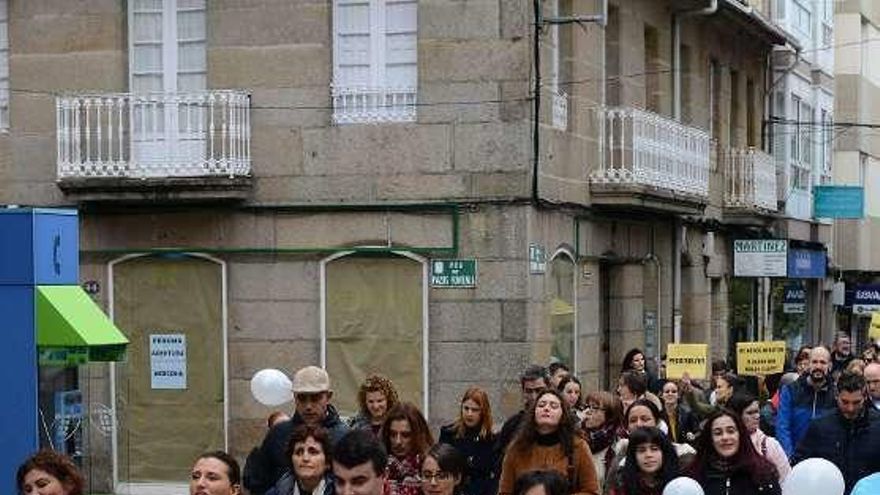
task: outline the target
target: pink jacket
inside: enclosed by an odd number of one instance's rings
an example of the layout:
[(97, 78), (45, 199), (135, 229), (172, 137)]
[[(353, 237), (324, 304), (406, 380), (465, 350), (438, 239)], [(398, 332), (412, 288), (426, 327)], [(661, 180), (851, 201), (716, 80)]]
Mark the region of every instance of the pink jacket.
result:
[(774, 437), (768, 436), (759, 429), (751, 435), (751, 439), (757, 452), (762, 455), (775, 466), (779, 475), (780, 484), (783, 482), (791, 470), (789, 461), (780, 443)]

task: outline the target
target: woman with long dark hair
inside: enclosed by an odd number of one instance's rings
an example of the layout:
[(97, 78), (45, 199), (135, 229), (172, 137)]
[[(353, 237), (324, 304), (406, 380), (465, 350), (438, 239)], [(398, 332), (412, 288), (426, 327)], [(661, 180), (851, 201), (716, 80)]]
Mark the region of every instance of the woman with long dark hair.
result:
[(626, 456), (624, 465), (617, 473), (616, 479), (612, 481), (609, 493), (613, 495), (660, 495), (668, 482), (678, 476), (679, 472), (678, 456), (671, 442), (659, 429), (650, 427), (640, 427), (630, 433)]
[(419, 476), (425, 454), (434, 442), (426, 420), (417, 406), (409, 402), (403, 402), (391, 409), (387, 414), (380, 432), (382, 443), (389, 455), (385, 473), (392, 495), (421, 495), (421, 484)]
[(537, 396), (529, 409), (524, 416), (519, 430), (508, 448), (504, 458), (498, 493), (502, 495), (511, 495), (514, 490), (514, 483), (520, 475), (532, 470), (549, 469), (556, 471), (567, 479), (570, 494), (589, 495), (598, 495), (599, 491), (595, 470), (587, 444), (577, 433), (574, 425), (569, 419), (568, 405), (558, 391), (544, 388)]
[(487, 392), (478, 387), (469, 387), (463, 395), (460, 404), (459, 418), (453, 423), (442, 427), (440, 431), (439, 442), (453, 446), (466, 458), (468, 466), (466, 475), (460, 490), (468, 495), (496, 495), (498, 482), (496, 469), (497, 461), (494, 448), (495, 438), (493, 430), (492, 412)]
[(647, 361), (644, 353), (639, 348), (633, 348), (626, 353), (623, 360), (621, 372), (633, 371), (644, 375), (648, 391), (654, 394), (659, 393), (660, 385), (660, 381), (654, 372), (649, 369), (647, 365)]
[(780, 482), (784, 480), (791, 470), (790, 464), (787, 455), (779, 442), (774, 437), (766, 435), (760, 428), (760, 409), (758, 399), (749, 392), (744, 391), (734, 394), (727, 403), (731, 410), (739, 415), (752, 441), (753, 446), (758, 453), (774, 464), (777, 470)]
[(772, 463), (755, 451), (748, 432), (739, 415), (728, 409), (719, 409), (708, 416), (698, 440), (697, 447), (698, 454), (696, 460), (688, 471), (688, 475), (698, 481), (704, 490), (705, 495), (734, 495), (747, 494), (780, 495), (781, 491), (776, 468)]

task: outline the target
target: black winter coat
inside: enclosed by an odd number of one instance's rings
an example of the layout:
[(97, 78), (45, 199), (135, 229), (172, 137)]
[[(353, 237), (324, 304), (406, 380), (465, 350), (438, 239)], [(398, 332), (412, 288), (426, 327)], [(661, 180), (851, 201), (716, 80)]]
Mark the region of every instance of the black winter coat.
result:
[(440, 429), (439, 443), (446, 443), (456, 448), (466, 459), (468, 467), (466, 483), (461, 487), (460, 492), (469, 495), (496, 495), (498, 487), (498, 474), (494, 435), (490, 434), (487, 438), (480, 438), (477, 431), (467, 430), (464, 437), (458, 437), (453, 425), (447, 425)]
[(706, 471), (698, 481), (702, 487), (705, 495), (781, 495), (781, 488), (775, 475), (763, 483), (756, 483), (752, 480), (751, 473), (742, 468), (728, 472), (724, 472), (707, 465)]
[(841, 470), (845, 481), (845, 494), (849, 494), (853, 487), (861, 478), (880, 471), (880, 413), (872, 408), (866, 403), (862, 414), (854, 420), (849, 420), (843, 417), (838, 410), (831, 414), (812, 421), (804, 437), (799, 444), (792, 459), (792, 465), (807, 458), (820, 457), (832, 462)]
[[(244, 485), (252, 495), (262, 495), (272, 487), (291, 467), (290, 458), (286, 455), (287, 445), (292, 432), (295, 427), (303, 423), (302, 418), (296, 413), (290, 420), (277, 424), (269, 430), (260, 447), (256, 448), (248, 455), (243, 472), (243, 481)], [(332, 405), (328, 405), (326, 414), (321, 426), (327, 430), (330, 437), (330, 442), (334, 445), (349, 429), (347, 425), (341, 421), (337, 411)]]

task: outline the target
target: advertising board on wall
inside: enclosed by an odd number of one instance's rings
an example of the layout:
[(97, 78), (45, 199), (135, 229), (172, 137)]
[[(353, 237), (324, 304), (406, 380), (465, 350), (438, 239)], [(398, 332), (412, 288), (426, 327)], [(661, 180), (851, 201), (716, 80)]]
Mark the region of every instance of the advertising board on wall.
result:
[(784, 239), (740, 239), (734, 241), (734, 277), (785, 277), (787, 273), (788, 242)]

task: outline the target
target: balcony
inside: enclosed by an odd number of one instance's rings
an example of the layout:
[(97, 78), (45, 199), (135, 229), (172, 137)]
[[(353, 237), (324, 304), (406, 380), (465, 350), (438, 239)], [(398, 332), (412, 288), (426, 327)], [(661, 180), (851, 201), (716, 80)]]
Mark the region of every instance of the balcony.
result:
[(415, 88), (391, 88), (337, 87), (332, 87), (333, 119), (334, 124), (378, 123), (399, 122), (416, 122), (416, 112), (417, 94)]
[(739, 210), (743, 213), (758, 213), (768, 214), (777, 211), (776, 166), (774, 157), (760, 150), (751, 147), (746, 149), (730, 148), (724, 151), (723, 158), (725, 178), (724, 205), (726, 209)]
[(593, 204), (638, 207), (678, 213), (701, 213), (709, 198), (710, 158), (710, 137), (705, 131), (687, 126), (654, 113), (637, 109), (616, 107), (601, 110), (599, 123), (601, 138), (600, 165), (590, 176)]
[(227, 89), (185, 93), (71, 95), (56, 98), (57, 154), (57, 177), (59, 186), (70, 197), (82, 201), (154, 200), (158, 198), (173, 200), (238, 200), (246, 198), (250, 189), (250, 99), (247, 93)]

